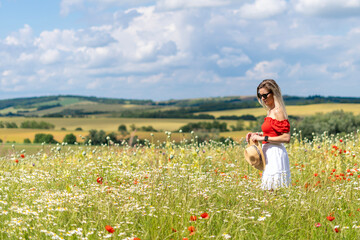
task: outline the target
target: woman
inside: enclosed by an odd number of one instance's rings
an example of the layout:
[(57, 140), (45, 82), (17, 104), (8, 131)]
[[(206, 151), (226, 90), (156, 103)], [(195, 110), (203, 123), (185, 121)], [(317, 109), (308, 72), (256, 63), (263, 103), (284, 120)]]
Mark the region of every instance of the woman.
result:
[(271, 79), (266, 79), (261, 82), (257, 88), (257, 98), (260, 104), (267, 110), (267, 114), (262, 125), (262, 133), (248, 133), (246, 137), (247, 142), (250, 138), (254, 141), (262, 141), (263, 145), (262, 149), (266, 160), (266, 166), (262, 176), (262, 189), (267, 190), (273, 190), (280, 187), (287, 187), (291, 183), (291, 179), (289, 163), (289, 159), (283, 143), (290, 143), (290, 126), (281, 92), (279, 87), (275, 81)]

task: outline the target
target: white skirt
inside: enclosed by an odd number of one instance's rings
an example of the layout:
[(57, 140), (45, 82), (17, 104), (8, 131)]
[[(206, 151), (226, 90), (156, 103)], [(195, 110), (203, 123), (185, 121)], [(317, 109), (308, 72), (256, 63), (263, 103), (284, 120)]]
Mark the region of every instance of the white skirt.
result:
[(283, 144), (265, 143), (262, 148), (266, 161), (266, 166), (264, 172), (263, 170), (261, 188), (264, 190), (276, 189), (280, 187), (288, 187), (291, 182), (291, 176), (290, 171), (289, 160), (287, 152)]

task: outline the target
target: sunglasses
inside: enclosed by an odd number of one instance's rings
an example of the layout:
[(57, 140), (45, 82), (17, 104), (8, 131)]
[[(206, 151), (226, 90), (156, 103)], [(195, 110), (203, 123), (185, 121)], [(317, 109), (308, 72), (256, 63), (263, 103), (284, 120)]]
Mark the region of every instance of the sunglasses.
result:
[(265, 94), (262, 94), (258, 93), (258, 98), (260, 99), (265, 98), (263, 99), (267, 99), (268, 95), (273, 92), (271, 92), (271, 91)]

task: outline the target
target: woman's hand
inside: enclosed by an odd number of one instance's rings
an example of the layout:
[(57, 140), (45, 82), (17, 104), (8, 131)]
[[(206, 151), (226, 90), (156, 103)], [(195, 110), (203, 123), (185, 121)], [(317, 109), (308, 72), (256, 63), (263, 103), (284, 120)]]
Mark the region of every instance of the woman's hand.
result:
[(252, 138), (254, 136), (261, 136), (264, 134), (261, 132), (249, 132), (249, 134), (248, 132), (246, 136), (246, 140), (249, 144), (249, 140), (252, 139), (254, 141)]
[(263, 141), (264, 139), (264, 137), (256, 134), (254, 134), (250, 137), (251, 139), (251, 140), (255, 142), (256, 141)]
[(253, 134), (255, 133), (249, 132), (248, 134), (247, 132), (246, 138), (246, 142), (250, 143), (249, 142), (250, 139), (252, 135)]

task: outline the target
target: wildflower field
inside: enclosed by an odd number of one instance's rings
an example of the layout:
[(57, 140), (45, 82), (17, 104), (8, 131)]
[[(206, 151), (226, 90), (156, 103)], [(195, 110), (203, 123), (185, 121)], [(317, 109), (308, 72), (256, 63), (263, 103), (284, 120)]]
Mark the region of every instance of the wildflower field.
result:
[(302, 139), (296, 131), (292, 137), (292, 142), (286, 145), (290, 160), (292, 179), (291, 187), (271, 192), (265, 192), (260, 189), (261, 173), (248, 165), (244, 159), (243, 152), (246, 145), (244, 142), (233, 143), (229, 141), (225, 143), (210, 142), (198, 144), (196, 136), (175, 145), (169, 132), (165, 142), (156, 142), (150, 139), (143, 145), (131, 147), (126, 144), (97, 146), (81, 145), (75, 146), (59, 145), (47, 146), (33, 155), (15, 146), (11, 153), (0, 158), (0, 239), (172, 239), (176, 240), (195, 239), (358, 239), (360, 235), (360, 157), (359, 132), (341, 136), (329, 136), (325, 133), (311, 141)]

